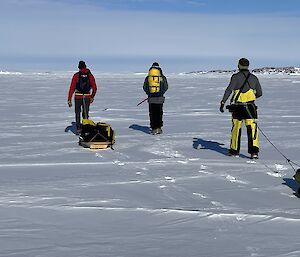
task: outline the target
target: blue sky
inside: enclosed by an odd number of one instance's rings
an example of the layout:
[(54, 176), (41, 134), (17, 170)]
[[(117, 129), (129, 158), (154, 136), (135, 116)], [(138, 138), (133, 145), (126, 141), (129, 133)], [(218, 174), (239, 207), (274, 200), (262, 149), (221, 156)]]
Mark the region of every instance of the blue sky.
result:
[[(175, 12), (186, 12), (220, 14), (226, 14), (243, 13), (247, 14), (252, 13), (252, 14), (263, 13), (285, 13), (289, 15), (299, 15), (300, 11), (300, 2), (297, 0), (250, 0), (246, 1), (238, 0), (124, 0), (92, 0), (83, 2), (88, 2), (110, 10), (125, 10), (148, 11)], [(77, 1), (78, 4), (83, 1)], [(71, 3), (75, 1), (67, 1)]]
[(205, 68), (232, 68), (238, 58), (245, 56), (252, 60), (255, 66), (270, 65), (294, 65), (299, 66), (300, 54), (299, 44), (300, 40), (300, 0), (294, 0), (179, 0), (92, 0), (0, 0), (0, 21), (2, 26), (0, 46), (0, 69), (5, 69), (5, 63), (11, 67), (15, 64), (20, 65), (28, 59), (53, 62), (61, 60), (57, 65), (64, 66), (70, 60), (84, 59), (93, 61), (97, 59), (108, 60), (137, 59), (154, 60), (187, 60), (194, 65), (201, 65)]

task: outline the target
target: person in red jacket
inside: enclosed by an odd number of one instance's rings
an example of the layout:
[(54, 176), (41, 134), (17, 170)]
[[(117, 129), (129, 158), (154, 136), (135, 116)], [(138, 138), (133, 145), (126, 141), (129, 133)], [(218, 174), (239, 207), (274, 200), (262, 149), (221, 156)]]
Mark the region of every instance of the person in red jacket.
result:
[(93, 75), (89, 69), (88, 70), (84, 61), (80, 61), (78, 67), (79, 71), (73, 75), (73, 76), (69, 90), (68, 97), (68, 106), (72, 108), (72, 97), (75, 91), (75, 117), (76, 121), (77, 133), (80, 133), (81, 129), (81, 110), (83, 119), (89, 119), (89, 106), (93, 101), (97, 91), (97, 87), (95, 79)]

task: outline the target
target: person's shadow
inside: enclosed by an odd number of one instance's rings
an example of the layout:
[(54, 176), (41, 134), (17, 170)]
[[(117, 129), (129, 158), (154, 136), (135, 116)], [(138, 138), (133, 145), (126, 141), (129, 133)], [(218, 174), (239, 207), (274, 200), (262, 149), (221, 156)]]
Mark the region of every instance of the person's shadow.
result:
[(228, 155), (228, 149), (224, 147), (222, 147), (224, 144), (214, 141), (209, 141), (199, 138), (193, 138), (193, 148), (198, 150), (200, 145), (200, 149), (208, 149), (214, 151), (215, 151), (224, 155)]
[(150, 134), (150, 130), (151, 131), (149, 127), (145, 126), (142, 126), (137, 124), (133, 124), (128, 127), (134, 130), (137, 130), (143, 132), (147, 134)]
[(299, 198), (300, 198), (300, 186), (298, 182), (291, 178), (283, 178), (284, 182), (283, 184), (282, 182), (282, 184), (287, 186), (291, 188), (294, 192), (294, 195)]
[(65, 128), (65, 132), (68, 133), (70, 131), (76, 135), (77, 131), (76, 124), (76, 122), (72, 122), (70, 126), (68, 126)]
[[(221, 147), (225, 144), (214, 141), (206, 140), (199, 138), (193, 138), (193, 148), (195, 149), (199, 149), (199, 146), (201, 146), (200, 149), (206, 149), (211, 150), (217, 152), (226, 156), (228, 156), (228, 149), (224, 147)], [(242, 158), (248, 158), (246, 155), (240, 154), (238, 155)]]

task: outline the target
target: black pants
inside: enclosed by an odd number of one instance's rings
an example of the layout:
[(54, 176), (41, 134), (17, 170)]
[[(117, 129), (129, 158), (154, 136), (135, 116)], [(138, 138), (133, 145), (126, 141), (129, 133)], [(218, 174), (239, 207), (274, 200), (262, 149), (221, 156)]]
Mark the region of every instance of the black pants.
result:
[(82, 111), (82, 115), (83, 119), (87, 119), (89, 118), (89, 114), (90, 98), (84, 98), (82, 99), (75, 99), (75, 110), (76, 126), (79, 127), (80, 127), (81, 123), (81, 113)]
[(162, 116), (163, 118), (163, 104), (155, 104), (149, 103), (149, 111), (150, 123), (150, 127), (153, 129), (161, 128), (163, 125)]

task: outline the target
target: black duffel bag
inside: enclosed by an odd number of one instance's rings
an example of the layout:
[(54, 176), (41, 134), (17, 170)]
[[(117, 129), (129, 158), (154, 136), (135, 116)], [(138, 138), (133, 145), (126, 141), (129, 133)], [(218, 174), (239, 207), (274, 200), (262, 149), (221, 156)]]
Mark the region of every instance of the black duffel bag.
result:
[(233, 103), (229, 105), (226, 106), (226, 110), (227, 109), (232, 113), (232, 117), (235, 119), (240, 119), (238, 120), (247, 119), (256, 119), (258, 118), (257, 111), (257, 107), (253, 102), (249, 103)]
[(87, 119), (83, 119), (82, 124), (82, 129), (81, 133), (80, 138), (83, 142), (107, 142), (111, 144), (112, 146), (115, 142), (115, 133), (113, 129), (111, 128), (110, 124), (98, 122), (97, 124), (92, 121), (93, 120)]

